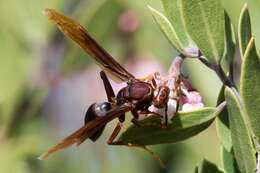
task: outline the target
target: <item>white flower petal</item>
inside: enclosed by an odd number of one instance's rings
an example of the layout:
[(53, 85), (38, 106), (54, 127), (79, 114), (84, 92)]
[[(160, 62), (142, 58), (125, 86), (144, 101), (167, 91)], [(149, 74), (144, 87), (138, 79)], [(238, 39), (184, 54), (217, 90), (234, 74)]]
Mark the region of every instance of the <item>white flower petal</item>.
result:
[(199, 103), (193, 104), (187, 103), (182, 106), (182, 111), (193, 111), (197, 109), (205, 107), (204, 106), (204, 104), (203, 103)]
[(167, 105), (168, 107), (167, 112), (169, 123), (171, 123), (171, 120), (175, 114), (176, 113), (177, 101), (173, 99), (169, 99)]

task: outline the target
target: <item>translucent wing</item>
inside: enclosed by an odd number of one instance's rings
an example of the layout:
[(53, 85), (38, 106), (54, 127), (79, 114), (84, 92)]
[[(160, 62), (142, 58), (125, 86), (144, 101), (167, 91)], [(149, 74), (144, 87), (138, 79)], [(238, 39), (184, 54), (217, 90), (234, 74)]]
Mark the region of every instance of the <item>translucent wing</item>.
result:
[(45, 159), (50, 155), (62, 149), (64, 149), (74, 144), (79, 145), (84, 141), (91, 136), (106, 124), (118, 116), (123, 115), (121, 114), (131, 110), (131, 106), (127, 105), (122, 105), (118, 107), (116, 107), (114, 108), (107, 112), (107, 113), (105, 116), (99, 117), (95, 120), (88, 123), (64, 139), (53, 147), (52, 147), (46, 152), (42, 154), (39, 158), (40, 159)]
[(99, 45), (79, 23), (69, 17), (66, 16), (61, 13), (56, 11), (52, 9), (45, 9), (44, 13), (50, 20), (54, 22), (63, 33), (74, 41), (86, 52), (94, 59), (97, 63), (107, 74), (112, 79), (116, 82), (125, 82), (129, 80), (134, 78), (134, 76), (125, 69), (109, 54)]

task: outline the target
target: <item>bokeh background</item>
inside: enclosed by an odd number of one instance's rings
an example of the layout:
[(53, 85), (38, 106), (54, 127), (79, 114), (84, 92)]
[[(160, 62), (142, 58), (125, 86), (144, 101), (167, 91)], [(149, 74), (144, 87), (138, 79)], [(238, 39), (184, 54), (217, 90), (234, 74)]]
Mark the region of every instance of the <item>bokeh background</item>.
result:
[[(105, 48), (132, 73), (140, 77), (155, 71), (166, 72), (171, 62), (177, 53), (165, 38), (154, 21), (146, 6), (149, 5), (162, 11), (160, 0), (44, 0), (40, 1), (30, 0), (10, 0), (6, 1), (0, 0), (0, 173), (54, 173), (59, 172), (68, 173), (72, 172), (77, 173), (88, 172), (92, 173), (143, 172), (157, 173), (161, 172), (184, 173), (193, 172), (194, 166), (204, 158), (219, 164), (219, 145), (214, 124), (205, 131), (186, 141), (176, 144), (152, 146), (151, 149), (158, 153), (167, 165), (167, 169), (163, 171), (157, 161), (144, 151), (139, 149), (106, 145), (106, 140), (112, 131), (116, 121), (111, 122), (100, 139), (95, 143), (88, 141), (77, 148), (73, 147), (60, 152), (43, 161), (37, 160), (38, 156), (48, 148), (73, 131), (80, 127), (83, 123), (85, 111), (91, 103), (104, 100), (105, 94), (99, 75), (99, 69), (85, 53), (71, 41), (63, 36), (57, 29), (42, 13), (44, 8), (54, 8), (62, 11), (80, 21), (99, 42)], [(195, 60), (186, 60), (183, 71), (202, 94), (206, 106), (215, 106), (217, 97), (221, 84), (216, 75)], [(252, 15), (253, 30), (257, 42), (260, 38), (260, 0), (248, 0), (249, 8)], [(245, 2), (241, 0), (223, 0), (223, 5), (231, 17), (236, 31), (237, 29), (239, 12)], [(239, 77), (239, 68), (236, 68), (236, 76)], [(114, 84), (117, 91), (121, 86)], [(131, 123), (125, 123), (126, 127)]]

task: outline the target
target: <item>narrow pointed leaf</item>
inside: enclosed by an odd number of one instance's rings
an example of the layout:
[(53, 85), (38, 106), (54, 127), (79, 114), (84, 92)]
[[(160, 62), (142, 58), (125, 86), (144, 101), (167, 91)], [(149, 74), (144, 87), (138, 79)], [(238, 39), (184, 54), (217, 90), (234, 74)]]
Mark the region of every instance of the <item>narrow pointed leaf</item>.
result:
[(233, 61), (235, 54), (236, 44), (236, 40), (233, 26), (231, 22), (231, 20), (226, 11), (225, 14), (225, 45), (224, 58), (227, 62), (229, 64), (233, 63)]
[(241, 56), (245, 55), (244, 54), (248, 44), (252, 36), (251, 29), (251, 24), (250, 17), (249, 13), (248, 6), (249, 5), (245, 4), (242, 9), (240, 14), (238, 28), (238, 37), (240, 49)]
[(258, 143), (260, 143), (260, 124), (259, 126), (260, 118), (260, 87), (259, 89), (260, 83), (260, 60), (255, 46), (255, 42), (253, 38), (252, 38), (249, 43), (244, 56), (244, 60), (242, 64), (241, 80), (241, 84), (240, 88), (242, 97), (244, 101), (245, 107), (251, 127), (251, 128), (258, 140)]
[(213, 163), (205, 159), (201, 162), (201, 163), (198, 170), (198, 173), (225, 173), (219, 169), (216, 164)]
[(178, 113), (173, 117), (172, 122), (166, 128), (162, 128), (161, 122), (161, 118), (157, 116), (153, 116), (139, 122), (143, 127), (138, 127), (132, 124), (126, 131), (122, 133), (118, 140), (118, 141), (122, 141), (123, 146), (129, 143), (139, 145), (150, 145), (166, 143), (172, 143), (181, 141), (189, 138), (197, 134), (207, 128), (212, 122), (216, 116), (216, 115), (220, 111), (215, 108), (205, 108), (191, 112), (182, 112)]
[(249, 131), (244, 119), (246, 115), (240, 99), (238, 95), (234, 89), (226, 88), (225, 91), (225, 96), (226, 98), (229, 115), (229, 121), (234, 152), (238, 165), (240, 171), (244, 173), (254, 173), (256, 168), (255, 150), (254, 150), (252, 142)]
[[(227, 109), (228, 108), (224, 108), (224, 110), (217, 116), (216, 121), (216, 128), (218, 137), (220, 141), (223, 146), (227, 151), (231, 151), (232, 145), (231, 133), (229, 127), (229, 120), (228, 116), (229, 116)], [(217, 104), (219, 104), (225, 100), (224, 89), (226, 88), (222, 87), (220, 92), (219, 95), (218, 99)]]
[(182, 12), (181, 9), (181, 0), (161, 0), (163, 5), (164, 11), (167, 17), (171, 23), (174, 27), (177, 35), (180, 41), (185, 48), (192, 47), (194, 47), (194, 43), (192, 43), (192, 41), (187, 32), (185, 29)]
[(152, 14), (152, 15), (156, 22), (157, 23), (164, 34), (169, 41), (174, 47), (174, 48), (180, 52), (183, 52), (184, 48), (184, 47), (181, 43), (178, 37), (174, 27), (173, 26), (169, 20), (162, 14), (153, 8), (149, 6), (148, 7), (149, 9)]
[(224, 10), (219, 0), (182, 0), (182, 10), (184, 18), (185, 25), (190, 36), (206, 58), (212, 63), (218, 64), (223, 56), (224, 48)]
[(222, 167), (225, 171), (227, 173), (240, 173), (239, 169), (234, 156), (233, 150), (229, 151), (227, 151), (222, 145), (221, 147), (221, 163)]

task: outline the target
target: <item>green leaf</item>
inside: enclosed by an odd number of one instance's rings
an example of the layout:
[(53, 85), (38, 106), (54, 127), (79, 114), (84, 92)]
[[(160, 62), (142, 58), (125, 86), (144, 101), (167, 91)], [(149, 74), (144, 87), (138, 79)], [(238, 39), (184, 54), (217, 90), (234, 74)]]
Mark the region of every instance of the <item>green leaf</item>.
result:
[[(227, 151), (231, 151), (232, 145), (231, 133), (229, 127), (229, 120), (228, 116), (229, 116), (227, 109), (228, 108), (224, 108), (224, 110), (217, 116), (216, 121), (216, 128), (218, 137), (220, 140), (220, 141)], [(217, 104), (219, 104), (224, 101), (225, 101), (224, 88), (224, 86), (223, 86), (220, 91), (218, 99)]]
[(148, 7), (152, 14), (156, 22), (159, 26), (162, 31), (165, 35), (166, 37), (169, 41), (174, 47), (176, 49), (180, 52), (183, 52), (184, 48), (184, 47), (178, 37), (174, 27), (173, 26), (167, 18), (162, 14), (153, 8), (149, 6)]
[(196, 166), (194, 172), (195, 173), (199, 173), (199, 169), (198, 166)]
[(177, 35), (180, 41), (185, 48), (192, 47), (194, 47), (194, 44), (185, 29), (182, 13), (181, 8), (181, 0), (161, 0), (162, 2), (165, 14), (171, 23), (174, 27)]
[(234, 157), (233, 150), (229, 151), (227, 151), (222, 145), (221, 148), (221, 164), (223, 168), (226, 171), (224, 172), (231, 173), (240, 173), (239, 168), (238, 170), (238, 166)]
[(240, 52), (242, 56), (244, 55), (245, 51), (250, 40), (252, 36), (251, 29), (251, 24), (249, 12), (247, 4), (245, 4), (242, 9), (240, 14), (238, 28), (238, 37), (240, 49)]
[(259, 54), (260, 52), (260, 46), (259, 48), (260, 42), (260, 27), (259, 29), (260, 25), (259, 24), (260, 12), (259, 7), (260, 9), (260, 3), (259, 3), (260, 1), (256, 0), (250, 0), (248, 1), (243, 1), (248, 3), (248, 7), (250, 15), (251, 23), (252, 32), (252, 36), (255, 37), (256, 41), (256, 47)]
[(231, 88), (226, 87), (225, 92), (225, 96), (226, 98), (229, 115), (229, 121), (234, 152), (240, 171), (244, 173), (254, 173), (256, 168), (255, 149), (254, 151), (253, 145), (248, 128), (246, 125), (244, 118), (245, 118), (245, 112), (238, 94), (234, 89), (229, 89)]
[(182, 8), (184, 19), (185, 25), (189, 34), (200, 50), (207, 59), (212, 63), (219, 63), (223, 55), (224, 51), (224, 10), (221, 5), (220, 0), (182, 0)]
[(200, 173), (223, 173), (223, 171), (219, 170), (219, 169), (216, 164), (213, 163), (205, 159), (203, 159), (203, 160), (199, 166), (199, 168), (197, 172)]
[(137, 145), (150, 145), (166, 143), (172, 143), (181, 141), (189, 138), (197, 134), (207, 128), (213, 121), (216, 116), (219, 112), (221, 108), (218, 109), (214, 108), (205, 108), (191, 112), (180, 112), (175, 115), (172, 120), (172, 123), (168, 124), (167, 128), (162, 128), (161, 122), (161, 118), (157, 116), (152, 116), (144, 120), (140, 121), (140, 125), (143, 127), (138, 127), (132, 124), (126, 131), (122, 133), (118, 140), (118, 141), (122, 141), (122, 145), (128, 145), (129, 143)]
[(225, 45), (224, 58), (228, 63), (229, 64), (233, 63), (234, 55), (235, 55), (236, 45), (236, 40), (233, 26), (231, 22), (231, 20), (228, 14), (227, 13), (226, 11), (225, 13)]
[(245, 107), (251, 127), (251, 128), (258, 140), (258, 143), (260, 143), (260, 128), (259, 124), (260, 120), (260, 90), (259, 85), (260, 87), (260, 60), (255, 46), (255, 42), (253, 38), (252, 38), (249, 43), (244, 55), (244, 60), (242, 64), (241, 80), (241, 84), (240, 88), (242, 97), (244, 101)]

